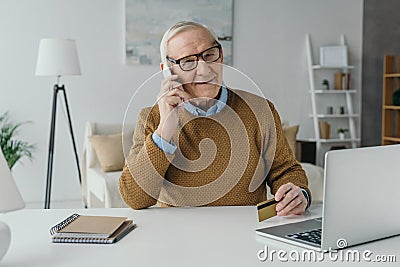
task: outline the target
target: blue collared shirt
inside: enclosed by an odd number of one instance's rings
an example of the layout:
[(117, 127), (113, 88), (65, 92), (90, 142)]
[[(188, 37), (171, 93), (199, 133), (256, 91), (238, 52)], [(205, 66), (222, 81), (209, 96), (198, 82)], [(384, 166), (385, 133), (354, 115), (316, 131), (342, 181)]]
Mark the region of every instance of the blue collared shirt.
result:
[(223, 81), (221, 88), (221, 93), (219, 98), (217, 102), (206, 111), (205, 111), (189, 102), (185, 102), (184, 105), (185, 109), (192, 114), (198, 116), (209, 116), (214, 115), (220, 112), (226, 105), (228, 98), (228, 92), (225, 84)]

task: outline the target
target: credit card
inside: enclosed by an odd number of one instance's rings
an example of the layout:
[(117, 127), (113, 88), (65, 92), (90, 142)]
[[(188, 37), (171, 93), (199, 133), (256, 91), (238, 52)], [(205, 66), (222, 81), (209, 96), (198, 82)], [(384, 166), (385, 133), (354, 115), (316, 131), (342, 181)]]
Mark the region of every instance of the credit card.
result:
[(263, 221), (267, 219), (277, 215), (276, 208), (276, 204), (278, 203), (274, 198), (262, 202), (258, 204), (257, 205), (258, 216), (259, 222)]

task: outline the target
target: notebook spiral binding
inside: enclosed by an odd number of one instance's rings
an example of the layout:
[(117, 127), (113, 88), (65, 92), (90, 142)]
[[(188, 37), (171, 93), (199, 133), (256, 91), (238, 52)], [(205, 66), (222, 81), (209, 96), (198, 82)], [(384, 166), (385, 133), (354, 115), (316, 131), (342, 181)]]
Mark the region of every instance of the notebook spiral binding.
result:
[(64, 228), (75, 220), (81, 215), (78, 214), (73, 214), (60, 223), (56, 225), (50, 229), (50, 234), (53, 235), (57, 233), (59, 231)]
[(55, 243), (83, 243), (102, 244), (109, 244), (113, 242), (112, 240), (101, 238), (87, 238), (89, 237), (81, 238), (62, 237), (53, 237), (52, 242)]

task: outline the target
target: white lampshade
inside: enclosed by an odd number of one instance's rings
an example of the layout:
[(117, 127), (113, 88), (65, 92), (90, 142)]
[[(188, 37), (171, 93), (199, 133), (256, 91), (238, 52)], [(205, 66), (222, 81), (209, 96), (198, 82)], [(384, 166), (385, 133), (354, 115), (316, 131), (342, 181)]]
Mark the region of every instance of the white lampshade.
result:
[(14, 179), (8, 166), (1, 149), (0, 150), (0, 213), (5, 212), (21, 209), (25, 207), (25, 204), (17, 187)]
[(79, 60), (77, 52), (76, 45), (74, 40), (66, 39), (60, 39), (50, 38), (48, 39), (41, 39), (39, 49), (36, 70), (36, 75), (41, 76), (58, 76), (77, 75), (81, 75)]

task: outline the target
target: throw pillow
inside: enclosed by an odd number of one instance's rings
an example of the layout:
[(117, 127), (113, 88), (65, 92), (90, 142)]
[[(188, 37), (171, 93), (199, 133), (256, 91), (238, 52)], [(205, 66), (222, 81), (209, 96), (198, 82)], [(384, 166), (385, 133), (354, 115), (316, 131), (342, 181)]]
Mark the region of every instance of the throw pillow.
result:
[(89, 137), (89, 139), (93, 146), (103, 171), (107, 172), (123, 170), (121, 169), (124, 167), (125, 161), (122, 143), (122, 133), (117, 134), (107, 135), (93, 135)]
[(288, 142), (289, 146), (295, 155), (296, 155), (296, 137), (298, 132), (299, 126), (300, 125), (297, 125), (293, 126), (283, 127), (284, 136)]

